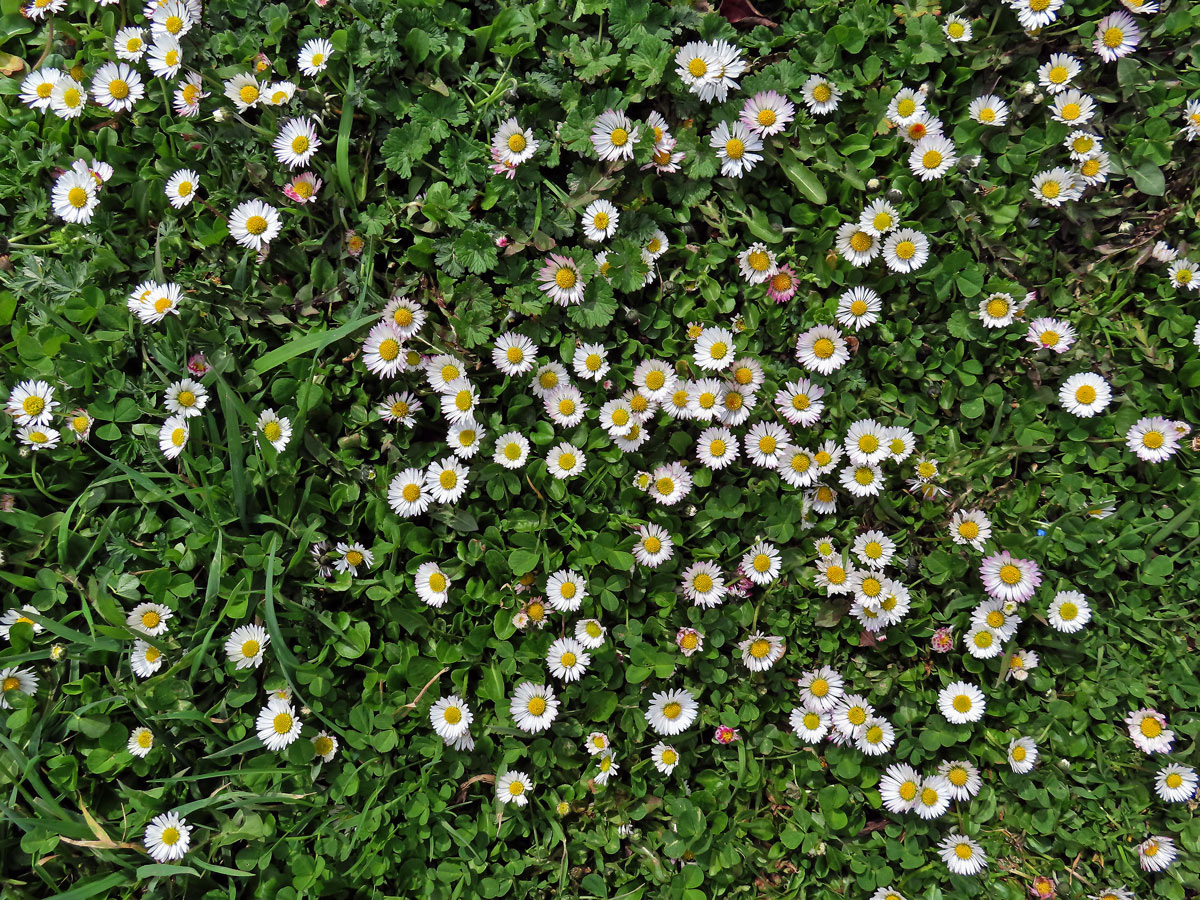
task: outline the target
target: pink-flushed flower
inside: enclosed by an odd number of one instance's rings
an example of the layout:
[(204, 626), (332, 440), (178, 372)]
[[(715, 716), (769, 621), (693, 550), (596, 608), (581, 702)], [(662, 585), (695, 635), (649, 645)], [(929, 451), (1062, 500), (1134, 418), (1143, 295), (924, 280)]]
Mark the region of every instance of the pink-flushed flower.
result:
[(1117, 10), (1098, 21), (1093, 46), (1094, 52), (1107, 62), (1112, 62), (1133, 52), (1142, 38), (1142, 33), (1132, 16), (1124, 10)]
[(1033, 561), (1014, 557), (1006, 550), (985, 558), (980, 565), (980, 575), (987, 593), (992, 597), (1008, 601), (1023, 602), (1030, 598), (1042, 580), (1039, 568)]
[(778, 265), (776, 273), (767, 280), (767, 295), (777, 303), (789, 302), (799, 289), (795, 271), (787, 264)]
[(210, 371), (211, 367), (203, 353), (196, 353), (188, 358), (186, 366), (188, 372), (197, 377), (202, 377)]
[(283, 189), (286, 196), (293, 201), (303, 204), (315, 201), (323, 182), (310, 171), (306, 171), (294, 177)]
[(490, 168), (493, 174), (503, 174), (506, 178), (511, 180), (515, 177), (518, 166), (503, 159), (496, 149), (492, 148), (491, 152), (493, 163)]
[(583, 301), (585, 282), (579, 272), (578, 266), (572, 258), (559, 254), (549, 254), (537, 276), (539, 289), (548, 295), (553, 301), (562, 306), (577, 305)]
[(671, 174), (677, 172), (680, 168), (679, 163), (684, 159), (686, 154), (681, 151), (675, 152), (676, 138), (668, 136), (661, 143), (657, 143), (652, 152), (651, 162), (641, 166), (641, 170), (647, 170), (653, 168), (657, 174)]
[(681, 653), (686, 657), (690, 657), (703, 649), (704, 641), (704, 635), (699, 631), (693, 628), (687, 627), (683, 627), (678, 630), (676, 637), (676, 643)]
[(1029, 887), (1029, 894), (1038, 900), (1052, 900), (1056, 893), (1056, 881), (1052, 876), (1038, 875), (1034, 877)]
[(717, 727), (714, 732), (713, 738), (713, 742), (720, 745), (728, 745), (740, 739), (740, 736), (737, 730), (731, 727), (722, 725)]
[(741, 573), (740, 565), (738, 570), (739, 578), (728, 585), (728, 593), (732, 596), (740, 598), (746, 598), (750, 595), (755, 585), (751, 580)]
[(508, 246), (510, 240), (505, 236), (500, 234), (495, 240), (495, 244), (498, 248), (502, 249)]
[(946, 653), (953, 649), (954, 644), (952, 628), (947, 627), (941, 627), (936, 630), (931, 639), (930, 645), (932, 650), (939, 653)]
[(769, 136), (782, 132), (794, 118), (795, 107), (787, 98), (775, 91), (767, 91), (758, 93), (747, 99), (740, 114), (740, 121), (752, 131), (764, 136)]
[(361, 255), (365, 246), (365, 240), (352, 229), (348, 229), (345, 235), (345, 247), (350, 256), (357, 258)]

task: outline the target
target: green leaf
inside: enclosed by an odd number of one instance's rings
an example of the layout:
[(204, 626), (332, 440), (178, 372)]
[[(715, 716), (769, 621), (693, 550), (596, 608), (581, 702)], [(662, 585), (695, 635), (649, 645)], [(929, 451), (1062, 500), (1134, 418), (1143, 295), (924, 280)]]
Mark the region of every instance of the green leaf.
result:
[(797, 157), (794, 150), (789, 146), (780, 157), (779, 162), (784, 174), (807, 199), (815, 205), (822, 206), (826, 204), (828, 198), (826, 192), (814, 172)]

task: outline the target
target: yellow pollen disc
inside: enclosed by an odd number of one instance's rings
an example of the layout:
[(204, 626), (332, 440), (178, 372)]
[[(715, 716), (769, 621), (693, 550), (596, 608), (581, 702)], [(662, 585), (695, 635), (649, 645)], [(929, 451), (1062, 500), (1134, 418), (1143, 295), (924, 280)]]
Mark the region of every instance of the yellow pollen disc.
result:
[(1068, 602), (1061, 605), (1059, 612), (1059, 617), (1065, 621), (1072, 621), (1078, 616), (1078, 607), (1072, 603)]
[(180, 831), (174, 827), (169, 827), (164, 829), (160, 839), (164, 845), (171, 846), (177, 843), (180, 839)]
[(4, 691), (15, 690), (19, 688), (20, 684), (19, 680), (15, 677), (10, 676), (4, 679), (2, 683), (0, 683), (0, 690)]
[(863, 231), (856, 231), (850, 238), (849, 243), (852, 249), (856, 252), (862, 253), (868, 251), (871, 247), (873, 242), (871, 236)]
[(725, 148), (726, 155), (731, 159), (739, 159), (743, 157), (745, 153), (745, 147), (743, 141), (737, 138), (732, 138), (727, 141)]
[(987, 614), (986, 621), (988, 626), (995, 629), (1003, 626), (1005, 621), (1005, 617), (1001, 611), (993, 610)]
[(547, 705), (545, 700), (540, 697), (534, 697), (529, 700), (527, 708), (529, 713), (535, 716), (540, 716), (546, 711)]
[(276, 733), (282, 735), (287, 734), (291, 731), (293, 724), (293, 717), (287, 713), (278, 713), (273, 720), (273, 728)]
[(970, 710), (972, 705), (970, 699), (965, 695), (958, 695), (952, 700), (952, 705), (955, 710), (960, 713), (964, 713)]
[(766, 435), (759, 439), (759, 447), (760, 451), (766, 454), (773, 454), (777, 447), (777, 443), (774, 437)]
[(847, 714), (848, 721), (855, 726), (862, 725), (866, 719), (866, 712), (861, 706), (855, 706), (850, 709)]
[(998, 319), (1005, 317), (1009, 311), (1009, 306), (1008, 302), (1000, 298), (994, 298), (987, 301), (986, 310), (990, 317)]
[(1067, 103), (1062, 108), (1060, 114), (1063, 119), (1070, 121), (1077, 119), (1082, 114), (1082, 109), (1080, 105), (1076, 103)]
[(899, 786), (898, 793), (902, 799), (910, 802), (916, 798), (918, 790), (917, 785), (911, 781), (905, 781)]
[(857, 317), (863, 316), (868, 311), (868, 305), (865, 301), (859, 300), (851, 302), (850, 309), (851, 314)]
[(545, 616), (545, 608), (543, 604), (537, 602), (533, 602), (526, 608), (526, 612), (532, 621), (539, 621)]
[(922, 157), (922, 166), (927, 169), (935, 169), (941, 165), (943, 158), (940, 152), (931, 150), (926, 152)]
[(682, 648), (690, 650), (695, 649), (698, 645), (698, 637), (692, 633), (685, 634), (680, 643)]
[(282, 437), (283, 431), (279, 423), (275, 421), (269, 421), (264, 426), (263, 431), (268, 440), (272, 442), (278, 441)]
[(440, 474), (439, 479), (439, 483), (444, 490), (452, 490), (457, 484), (458, 476), (453, 470), (447, 469)]
[(991, 633), (986, 631), (980, 631), (975, 635), (974, 642), (976, 646), (982, 649), (989, 648), (993, 642), (993, 637)]
[(429, 576), (428, 585), (431, 590), (436, 593), (441, 593), (445, 591), (447, 586), (447, 581), (444, 575), (439, 572), (434, 572)]
[(82, 98), (80, 91), (75, 88), (69, 88), (64, 92), (63, 99), (66, 105), (70, 108), (74, 108), (80, 105)]
[(321, 66), (324, 62), (325, 57), (323, 53), (314, 53), (312, 57), (312, 66)]
[(997, 117), (995, 110), (989, 106), (980, 110), (979, 117), (980, 121), (986, 123), (991, 123), (995, 121)]
[(953, 38), (961, 38), (965, 32), (964, 26), (958, 22), (952, 22), (947, 27), (948, 34)]
[(770, 653), (770, 643), (764, 639), (754, 640), (749, 649), (750, 654), (753, 658), (760, 659), (764, 658)]
[(1062, 66), (1053, 66), (1048, 73), (1048, 80), (1055, 84), (1062, 84), (1066, 82), (1069, 76), (1068, 68)]
[(802, 473), (806, 472), (811, 466), (811, 457), (803, 453), (796, 453), (791, 460), (791, 467), (795, 472)]
[(884, 734), (883, 729), (879, 726), (873, 726), (867, 730), (865, 737), (867, 742), (871, 744), (876, 744), (882, 741)]
[(405, 485), (402, 491), (402, 496), (405, 501), (409, 503), (413, 503), (417, 501), (420, 495), (420, 488), (415, 484), (410, 483), (410, 484)]
[(1099, 159), (1087, 159), (1081, 166), (1080, 170), (1082, 174), (1088, 177), (1094, 177), (1099, 173), (1101, 166)]
[(599, 370), (603, 361), (600, 356), (596, 354), (589, 354), (585, 361), (585, 367), (590, 371), (594, 372)]
[(564, 290), (569, 290), (575, 287), (577, 279), (575, 271), (568, 267), (560, 267), (555, 274), (555, 282), (558, 287)]
[(255, 235), (261, 235), (267, 230), (268, 224), (267, 220), (264, 216), (254, 215), (246, 219), (245, 227), (248, 233)]
[(780, 272), (771, 278), (770, 284), (773, 290), (778, 293), (783, 293), (791, 289), (793, 282), (792, 278), (787, 272)]
[(829, 692), (830, 687), (828, 681), (822, 678), (816, 678), (810, 685), (809, 690), (815, 697), (825, 697)]
[(858, 441), (858, 446), (861, 451), (868, 454), (875, 452), (879, 447), (879, 441), (877, 437), (871, 434), (865, 434), (860, 437)]
[(170, 436), (171, 443), (175, 446), (183, 446), (187, 438), (187, 431), (182, 428), (175, 428), (172, 432)]
[(682, 713), (682, 707), (680, 703), (672, 702), (666, 705), (663, 710), (663, 713), (666, 718), (673, 720), (679, 717)]
[(515, 796), (520, 796), (524, 791), (524, 784), (519, 781), (514, 781), (509, 786), (509, 794)]
[(905, 98), (898, 103), (897, 108), (897, 112), (899, 116), (906, 118), (914, 114), (916, 110), (916, 104), (914, 100), (910, 98)]
[(762, 573), (769, 571), (771, 564), (771, 557), (764, 553), (761, 553), (756, 555), (752, 563), (753, 567), (757, 572)]
[(826, 570), (826, 577), (828, 581), (834, 584), (842, 584), (846, 578), (846, 574), (844, 568), (837, 566), (829, 566)]
[(602, 231), (607, 229), (610, 220), (607, 212), (597, 212), (593, 218), (593, 227), (595, 230)]
[(1020, 762), (1025, 760), (1027, 755), (1026, 747), (1018, 745), (1012, 749), (1011, 754), (1013, 760)]
[(954, 852), (956, 856), (961, 859), (966, 860), (971, 858), (973, 854), (970, 846), (964, 843), (956, 844)]
[(699, 593), (708, 593), (714, 588), (714, 582), (712, 577), (705, 573), (700, 573), (693, 579), (693, 587)]
[(666, 477), (662, 477), (657, 480), (655, 484), (655, 488), (658, 493), (665, 496), (670, 495), (674, 489), (674, 484), (672, 479)]
[(252, 104), (257, 101), (260, 95), (260, 90), (254, 85), (248, 84), (239, 89), (239, 98), (247, 105)]
[(1114, 49), (1120, 46), (1124, 40), (1124, 34), (1123, 30), (1117, 27), (1111, 27), (1105, 30), (1102, 40), (1105, 46), (1110, 49)]
[(304, 135), (297, 135), (293, 140), (291, 146), (292, 152), (298, 155), (302, 154), (308, 150), (310, 145), (309, 139)]
[(1010, 563), (1002, 565), (999, 571), (999, 576), (1002, 582), (1008, 585), (1014, 585), (1020, 582), (1022, 577), (1021, 570), (1015, 565)]
[(855, 471), (854, 476), (855, 482), (862, 486), (866, 486), (872, 483), (875, 479), (874, 472), (868, 467), (858, 467)]
[(39, 84), (36, 90), (37, 96), (42, 99), (50, 97), (53, 91), (54, 85), (49, 82), (44, 82)]
[(252, 658), (258, 655), (260, 651), (260, 645), (258, 641), (254, 640), (248, 640), (243, 643), (241, 650), (243, 656), (247, 658)]
[(763, 128), (772, 126), (776, 123), (777, 119), (775, 111), (769, 108), (765, 108), (760, 110), (756, 118), (757, 124)]
[(1145, 433), (1142, 440), (1144, 446), (1150, 449), (1158, 449), (1164, 445), (1164, 436), (1161, 432), (1152, 430)]
[(152, 629), (157, 627), (161, 621), (161, 616), (155, 611), (151, 610), (144, 613), (141, 618), (141, 622), (144, 627)]
[(1183, 779), (1180, 774), (1172, 772), (1168, 774), (1165, 780), (1166, 786), (1171, 789), (1177, 789), (1182, 785)]
[(827, 103), (832, 97), (832, 90), (826, 83), (818, 83), (812, 90), (813, 99), (820, 103)]
[(747, 262), (752, 269), (759, 272), (767, 270), (770, 266), (770, 258), (767, 252), (761, 250), (757, 250), (750, 253), (747, 258)]
[(385, 361), (390, 362), (396, 359), (399, 355), (401, 349), (399, 342), (392, 338), (388, 338), (380, 342), (378, 349), (379, 356)]
[(814, 342), (813, 349), (814, 355), (821, 359), (827, 359), (833, 356), (836, 348), (834, 342), (828, 338), (821, 338)]
[(659, 538), (652, 536), (648, 536), (642, 540), (642, 548), (651, 554), (658, 553), (661, 549), (661, 542)]
[(629, 135), (625, 129), (621, 128), (614, 128), (610, 135), (610, 141), (613, 146), (617, 147), (621, 147), (628, 143)]
[(707, 74), (708, 70), (707, 64), (703, 59), (696, 57), (691, 60), (688, 64), (688, 70), (690, 75), (694, 78), (700, 78)]
[(913, 258), (916, 253), (916, 246), (914, 242), (907, 240), (898, 242), (895, 248), (895, 254), (899, 259), (906, 260)]
[(109, 83), (109, 92), (112, 97), (119, 100), (124, 99), (129, 95), (130, 89), (127, 83), (121, 79), (115, 79)]
[(519, 133), (514, 133), (508, 138), (507, 143), (509, 150), (515, 153), (519, 153), (526, 150), (527, 142), (523, 134)]
[(562, 655), (560, 661), (563, 668), (570, 668), (576, 665), (577, 659), (575, 653), (567, 652)]
[(67, 196), (68, 201), (72, 207), (79, 209), (83, 208), (88, 202), (89, 196), (85, 189), (79, 187), (75, 187), (70, 189)]
[[(179, 64), (179, 51), (172, 49), (165, 54), (164, 61), (168, 67), (173, 68)], [(243, 88), (241, 94), (244, 100), (246, 98), (247, 88)], [(253, 91), (255, 100), (257, 97), (257, 89), (250, 88), (249, 90)], [(247, 103), (253, 103), (252, 99), (247, 101)]]
[(154, 739), (150, 731), (143, 731), (139, 732), (136, 742), (140, 748), (150, 748)]
[(344, 557), (346, 562), (351, 566), (357, 566), (363, 563), (364, 557), (360, 551), (354, 550), (349, 550)]
[(154, 663), (162, 656), (161, 651), (154, 647), (150, 647), (145, 650), (144, 657), (145, 661), (149, 663)]
[(664, 750), (661, 755), (661, 761), (666, 765), (674, 765), (677, 760), (677, 753), (673, 750)]
[(333, 751), (333, 744), (332, 739), (326, 736), (320, 736), (314, 742), (314, 752), (320, 756), (327, 756)]

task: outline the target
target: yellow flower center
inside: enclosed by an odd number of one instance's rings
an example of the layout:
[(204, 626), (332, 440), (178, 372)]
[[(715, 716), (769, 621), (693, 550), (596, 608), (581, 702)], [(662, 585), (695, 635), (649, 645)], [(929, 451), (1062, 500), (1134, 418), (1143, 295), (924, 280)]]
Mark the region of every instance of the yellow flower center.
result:
[(439, 572), (433, 572), (428, 579), (428, 585), (431, 590), (436, 593), (441, 593), (445, 591), (447, 586), (447, 581), (444, 575)]
[(35, 416), (41, 413), (45, 406), (43, 398), (33, 395), (23, 399), (22, 408), (25, 414), (31, 416)]
[(589, 637), (596, 639), (601, 637), (602, 631), (598, 623), (591, 621), (585, 626), (585, 630)]
[(533, 602), (526, 608), (526, 612), (530, 619), (536, 622), (544, 618), (545, 612), (545, 608), (543, 604), (539, 602)]
[(993, 644), (993, 637), (991, 633), (987, 631), (979, 631), (974, 638), (974, 642), (977, 647), (981, 649), (987, 649)]
[(674, 765), (678, 758), (676, 751), (669, 749), (662, 751), (661, 760), (664, 765)]
[(1041, 193), (1048, 199), (1055, 199), (1061, 194), (1061, 186), (1058, 181), (1050, 180), (1043, 183), (1041, 187)]
[(1159, 851), (1159, 846), (1157, 842), (1153, 841), (1148, 841), (1143, 849), (1143, 854), (1148, 857), (1156, 856)]
[(724, 455), (726, 451), (726, 444), (723, 440), (715, 439), (710, 444), (709, 450), (711, 455), (715, 457), (720, 457)]
[(701, 573), (696, 575), (693, 581), (693, 587), (699, 593), (708, 593), (714, 588), (714, 582), (712, 577), (705, 573)]
[(283, 735), (288, 734), (292, 730), (294, 719), (289, 713), (283, 712), (276, 714), (273, 720), (273, 729), (276, 734)]
[(512, 782), (508, 789), (511, 796), (520, 796), (525, 790), (524, 784), (518, 780)]
[(82, 97), (79, 90), (73, 87), (68, 89), (64, 92), (63, 99), (66, 105), (70, 108), (74, 108), (80, 105), (82, 101)]
[(834, 342), (828, 338), (820, 338), (813, 344), (813, 351), (814, 355), (821, 359), (827, 359), (833, 356), (836, 348)]
[(1021, 745), (1016, 745), (1011, 751), (1012, 760), (1019, 762), (1024, 761), (1028, 755), (1025, 747)]
[(167, 32), (173, 35), (179, 34), (184, 25), (183, 19), (175, 14), (166, 19), (164, 23), (164, 27)]
[(323, 757), (330, 754), (333, 750), (333, 742), (330, 737), (323, 735), (317, 738), (313, 744), (315, 754)]
[(1072, 102), (1064, 105), (1061, 110), (1060, 114), (1062, 118), (1071, 121), (1077, 119), (1081, 114), (1082, 110), (1080, 104)]
[(769, 108), (765, 108), (760, 110), (756, 118), (757, 123), (762, 127), (769, 127), (775, 124), (778, 119), (774, 110)]
[[(176, 67), (179, 63), (180, 59), (180, 55), (178, 50), (172, 49), (167, 51), (164, 57), (164, 61), (167, 67), (172, 68)], [(247, 88), (243, 88), (241, 94), (244, 100), (247, 92)], [(255, 100), (257, 97), (257, 90), (253, 88), (249, 88), (253, 93)], [(252, 103), (253, 99), (247, 101), (247, 103)], [(198, 87), (196, 91), (198, 94)]]
[(36, 93), (39, 98), (44, 99), (50, 97), (53, 91), (54, 84), (50, 82), (42, 82), (36, 89)]
[(546, 711), (547, 705), (545, 700), (540, 697), (533, 697), (528, 702), (527, 709), (530, 714), (536, 716), (540, 716)]
[(4, 678), (2, 683), (0, 683), (0, 691), (6, 691), (19, 689), (20, 681), (16, 677), (10, 676), (5, 678)]
[(1092, 404), (1097, 399), (1097, 393), (1094, 387), (1085, 383), (1075, 390), (1075, 399), (1080, 403), (1086, 405)]
[(249, 105), (257, 101), (260, 95), (258, 87), (252, 84), (247, 84), (240, 88), (239, 92), (239, 96), (243, 103)]
[(565, 453), (560, 456), (559, 464), (562, 470), (566, 472), (572, 471), (575, 468), (577, 460), (575, 455), (571, 453)]
[(187, 438), (187, 431), (183, 428), (175, 428), (172, 432), (170, 438), (172, 444), (178, 447), (183, 446)]
[(874, 597), (879, 596), (882, 592), (882, 584), (877, 578), (869, 577), (863, 580), (861, 587), (862, 592), (869, 597)]
[(241, 648), (242, 655), (246, 658), (254, 658), (260, 653), (260, 643), (256, 640), (251, 639), (244, 642)]
[(698, 57), (695, 57), (688, 62), (688, 72), (694, 78), (700, 78), (707, 74), (708, 70), (708, 65), (704, 60)]
[[(955, 854), (959, 859), (966, 860), (970, 859), (973, 855), (971, 847), (967, 844), (961, 843), (955, 846)], [(1034, 2), (1038, 2), (1038, 0), (1034, 0)]]
[(143, 749), (147, 749), (151, 747), (153, 742), (153, 736), (151, 732), (147, 730), (143, 730), (138, 733), (136, 740), (137, 745)]
[(387, 338), (380, 342), (378, 353), (381, 359), (388, 362), (395, 360), (399, 355), (401, 347), (398, 341), (392, 338)]
[(865, 735), (866, 741), (871, 744), (877, 744), (882, 741), (884, 734), (883, 730), (879, 725), (869, 727)]
[(1163, 446), (1165, 438), (1160, 431), (1152, 430), (1145, 433), (1143, 437), (1143, 445), (1149, 449), (1157, 449)]
[(692, 650), (697, 647), (699, 642), (696, 634), (689, 632), (683, 636), (680, 642), (680, 645), (683, 649)]
[(860, 706), (855, 706), (850, 708), (847, 714), (848, 721), (853, 725), (857, 726), (862, 725), (865, 721), (867, 716), (864, 708)]
[(947, 777), (952, 784), (957, 787), (962, 787), (968, 782), (968, 772), (963, 768), (957, 766), (949, 770)]
[(1058, 65), (1051, 68), (1047, 75), (1049, 81), (1055, 84), (1063, 84), (1069, 79), (1069, 70), (1064, 66)]
[(141, 618), (141, 622), (144, 627), (150, 629), (156, 628), (161, 623), (161, 616), (155, 610), (151, 610), (144, 613)]
[(970, 698), (965, 695), (960, 694), (955, 697), (952, 702), (952, 705), (955, 710), (960, 713), (966, 713), (971, 709), (972, 705)]
[(792, 288), (793, 282), (792, 277), (786, 272), (780, 272), (771, 278), (770, 284), (773, 290), (778, 293), (784, 293)]
[(310, 145), (308, 137), (304, 135), (297, 135), (293, 140), (291, 146), (293, 153), (298, 154), (302, 154), (308, 150)]
[(624, 129), (619, 127), (612, 130), (610, 137), (611, 144), (616, 147), (622, 147), (629, 141), (629, 133)]
[(918, 464), (917, 469), (918, 476), (923, 479), (928, 479), (933, 477), (936, 473), (936, 465), (930, 462), (925, 461)]
[(350, 550), (345, 553), (345, 561), (351, 566), (356, 566), (361, 565), (364, 561), (364, 556), (359, 550)]
[(1124, 40), (1124, 33), (1122, 29), (1118, 27), (1109, 27), (1103, 34), (1102, 40), (1105, 46), (1110, 49), (1114, 49), (1120, 46)]
[(947, 27), (947, 32), (949, 36), (956, 39), (961, 38), (965, 32), (964, 24), (957, 22), (952, 22)]
[(755, 556), (752, 564), (754, 569), (758, 572), (763, 573), (767, 572), (770, 568), (772, 563), (771, 557), (764, 553), (760, 553)]
[(321, 66), (324, 62), (325, 58), (324, 53), (313, 53), (311, 61), (313, 66)]
[(282, 436), (282, 428), (278, 422), (274, 421), (269, 421), (264, 426), (263, 431), (268, 440), (272, 442), (278, 441)]
[(585, 366), (588, 371), (594, 372), (599, 370), (603, 361), (599, 355), (594, 353), (587, 356), (585, 360)]
[[(906, 801), (911, 801), (916, 798), (918, 791), (918, 787), (915, 782), (910, 780), (902, 783), (898, 789), (898, 793), (901, 798)], [(935, 794), (936, 801), (936, 791)]]
[(1163, 729), (1158, 720), (1152, 717), (1145, 717), (1140, 724), (1140, 729), (1143, 735), (1148, 738), (1156, 738), (1162, 733)]
[(927, 169), (935, 169), (941, 165), (943, 157), (941, 153), (934, 150), (929, 150), (922, 157), (922, 166)]
[(603, 231), (608, 227), (610, 219), (608, 213), (604, 212), (598, 212), (594, 215), (593, 222), (593, 226), (595, 230)]
[(814, 86), (812, 90), (813, 99), (820, 103), (826, 103), (832, 98), (832, 91), (828, 84), (822, 82)]
[(411, 483), (406, 485), (405, 485), (402, 491), (402, 496), (405, 501), (409, 503), (413, 503), (417, 501), (420, 495), (420, 489), (418, 485)]
[(560, 661), (562, 666), (565, 668), (570, 668), (575, 666), (577, 662), (577, 658), (575, 654), (571, 652), (567, 652), (562, 654)]
[(914, 100), (910, 98), (906, 98), (897, 103), (897, 112), (900, 117), (906, 118), (914, 114), (916, 110), (916, 104)]
[(855, 468), (854, 479), (859, 485), (864, 486), (870, 485), (875, 480), (874, 472), (868, 467), (863, 466)]
[(745, 147), (743, 141), (737, 138), (730, 138), (725, 145), (725, 154), (731, 159), (739, 159), (743, 157), (745, 153)]
[(871, 236), (862, 231), (857, 231), (850, 237), (849, 244), (853, 250), (860, 253), (868, 251), (871, 247), (873, 242)]
[(455, 406), (461, 412), (465, 412), (471, 409), (473, 402), (473, 398), (471, 392), (467, 390), (461, 390), (456, 393), (455, 400)]
[(908, 260), (914, 257), (916, 253), (916, 245), (913, 241), (907, 240), (899, 241), (895, 248), (895, 253), (898, 258), (904, 260)]
[(88, 202), (89, 196), (86, 190), (80, 187), (72, 187), (68, 193), (67, 198), (71, 206), (77, 209), (83, 208)]
[(109, 85), (109, 92), (112, 97), (119, 100), (126, 98), (130, 94), (130, 89), (126, 81), (118, 78), (111, 81)]
[(987, 301), (986, 310), (990, 317), (998, 319), (1005, 317), (1009, 311), (1009, 303), (1001, 298), (995, 297)]
[(771, 648), (769, 641), (762, 639), (754, 640), (749, 649), (750, 655), (756, 659), (761, 659), (766, 657), (769, 653)]
[(460, 722), (462, 718), (461, 710), (457, 707), (453, 706), (449, 706), (444, 710), (443, 717), (448, 724), (456, 724)]
[(456, 487), (458, 478), (456, 472), (450, 469), (446, 469), (439, 475), (439, 485), (445, 490), (450, 490)]
[(253, 215), (246, 220), (245, 227), (248, 233), (258, 236), (264, 233), (268, 227), (268, 223), (265, 217), (258, 215)]
[(1179, 788), (1183, 782), (1182, 776), (1178, 773), (1172, 772), (1167, 775), (1165, 779), (1165, 783), (1168, 788), (1175, 789)]
[(514, 153), (519, 153), (526, 150), (527, 142), (523, 134), (518, 132), (513, 134), (508, 138), (507, 143), (508, 148)]
[(883, 553), (883, 547), (879, 542), (871, 541), (866, 544), (864, 548), (864, 552), (867, 557), (871, 559), (878, 559), (882, 557)]
[(997, 629), (1003, 626), (1005, 622), (1005, 616), (1000, 610), (991, 610), (986, 617), (986, 622), (989, 627)]
[(1000, 580), (1009, 585), (1014, 585), (1020, 582), (1022, 577), (1021, 570), (1015, 564), (1008, 563), (1001, 566), (999, 573)]
[(663, 715), (667, 718), (673, 720), (679, 717), (682, 713), (682, 705), (676, 702), (669, 702), (663, 709)]
[(1099, 159), (1092, 159), (1084, 160), (1080, 170), (1083, 175), (1090, 177), (1096, 176), (1100, 172), (1101, 165)]
[(674, 488), (673, 480), (667, 477), (661, 477), (656, 481), (655, 486), (656, 491), (661, 495), (669, 495), (673, 492)]
[(181, 835), (179, 830), (172, 826), (164, 829), (161, 835), (161, 842), (168, 846), (172, 846), (179, 842)]
[(803, 473), (808, 471), (812, 463), (811, 457), (804, 453), (800, 452), (793, 455), (791, 462), (791, 468), (798, 473)]
[(555, 282), (558, 287), (564, 290), (570, 290), (576, 286), (577, 277), (573, 269), (564, 266), (559, 268), (556, 272), (555, 277)]

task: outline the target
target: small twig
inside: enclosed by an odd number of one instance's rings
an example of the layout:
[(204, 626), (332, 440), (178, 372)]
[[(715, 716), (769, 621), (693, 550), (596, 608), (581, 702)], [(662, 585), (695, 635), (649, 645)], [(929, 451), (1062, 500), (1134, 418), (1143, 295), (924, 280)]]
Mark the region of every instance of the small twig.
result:
[(443, 667), (436, 675), (431, 678), (414, 699), (400, 708), (397, 712), (404, 709), (415, 709), (422, 696), (443, 674), (449, 671), (449, 667)]

